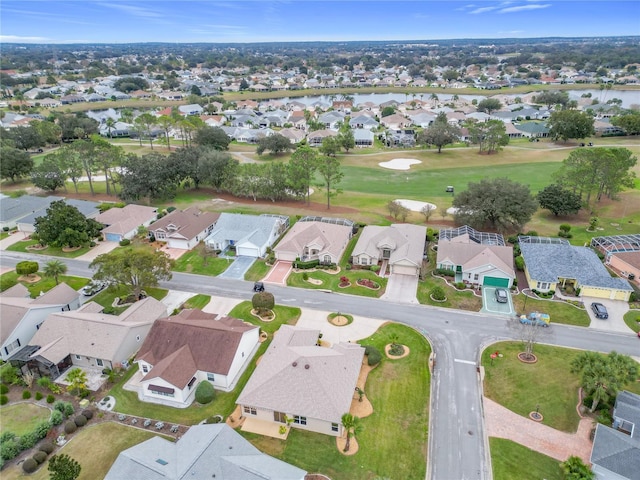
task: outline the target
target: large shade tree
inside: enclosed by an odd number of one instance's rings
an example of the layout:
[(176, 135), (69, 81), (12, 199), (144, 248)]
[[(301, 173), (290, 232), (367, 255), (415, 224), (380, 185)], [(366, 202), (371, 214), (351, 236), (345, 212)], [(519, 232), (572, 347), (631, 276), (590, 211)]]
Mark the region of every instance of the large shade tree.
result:
[(9, 179), (15, 183), (18, 179), (29, 175), (34, 167), (34, 162), (29, 153), (7, 146), (2, 146), (0, 153), (1, 158), (0, 165), (0, 178)]
[(69, 205), (63, 200), (52, 202), (46, 211), (46, 215), (35, 218), (35, 232), (37, 236), (42, 244), (57, 247), (79, 247), (99, 236), (103, 225), (93, 219), (87, 218), (73, 205)]
[(461, 129), (457, 126), (449, 123), (444, 112), (440, 112), (433, 123), (418, 135), (417, 143), (424, 145), (435, 145), (438, 149), (438, 153), (440, 153), (443, 146), (454, 143), (460, 139), (461, 135)]
[(484, 179), (478, 182), (472, 182), (468, 184), (468, 189), (455, 196), (452, 204), (457, 210), (455, 216), (457, 224), (467, 224), (475, 228), (489, 227), (506, 232), (518, 232), (529, 221), (538, 208), (538, 203), (532, 195), (528, 186), (513, 181), (507, 178), (497, 178), (493, 179)]
[(552, 184), (539, 191), (536, 197), (541, 207), (552, 212), (556, 216), (560, 215), (577, 214), (582, 207), (582, 202), (580, 196), (572, 191), (557, 184)]
[(171, 270), (174, 262), (166, 253), (159, 251), (154, 251), (144, 247), (135, 247), (133, 248), (119, 249), (100, 255), (90, 264), (90, 268), (95, 269), (94, 278), (127, 286), (136, 298), (140, 298), (143, 289), (157, 286), (160, 280), (170, 280), (172, 276)]
[(582, 139), (594, 135), (594, 118), (587, 113), (576, 110), (560, 110), (552, 113), (548, 121), (550, 137), (555, 140), (559, 139), (565, 142), (571, 139)]
[(490, 154), (499, 151), (501, 147), (509, 144), (509, 138), (506, 132), (505, 124), (500, 120), (489, 120), (485, 122), (479, 122), (473, 119), (466, 124), (469, 131), (470, 142), (479, 146), (479, 153), (483, 153)]

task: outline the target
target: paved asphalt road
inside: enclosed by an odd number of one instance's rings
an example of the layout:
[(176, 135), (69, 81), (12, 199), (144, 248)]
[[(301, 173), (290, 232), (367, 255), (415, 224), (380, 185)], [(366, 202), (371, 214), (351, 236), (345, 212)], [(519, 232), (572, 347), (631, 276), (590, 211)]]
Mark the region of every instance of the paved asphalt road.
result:
[[(479, 378), (476, 367), (480, 353), (484, 346), (498, 340), (517, 338), (506, 318), (470, 312), (419, 305), (392, 303), (376, 299), (269, 285), (269, 289), (274, 295), (278, 304), (330, 311), (338, 311), (366, 317), (390, 320), (410, 325), (424, 334), (431, 342), (436, 359), (431, 388), (431, 410), (430, 414), (428, 479), (439, 480), (491, 479), (492, 475), (484, 429)], [(554, 325), (543, 333), (540, 343), (604, 352), (615, 350), (620, 353), (636, 356), (640, 355), (640, 341), (630, 333), (603, 332), (585, 328)], [(252, 297), (252, 283), (239, 280), (206, 277), (174, 272), (172, 280), (161, 284), (164, 288), (248, 300)], [(69, 275), (92, 276), (86, 262), (65, 258)], [(26, 258), (33, 259), (33, 255), (5, 251), (0, 258), (1, 266), (15, 266), (16, 262)], [(48, 260), (39, 256), (37, 261), (44, 263)]]

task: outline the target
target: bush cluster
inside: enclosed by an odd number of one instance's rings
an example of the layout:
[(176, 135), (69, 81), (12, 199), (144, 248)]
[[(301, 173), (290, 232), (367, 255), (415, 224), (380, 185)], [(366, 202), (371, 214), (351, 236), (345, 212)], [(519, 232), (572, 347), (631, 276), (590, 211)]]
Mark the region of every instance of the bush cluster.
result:
[(37, 450), (39, 451), (35, 452), (32, 458), (39, 464), (43, 464), (47, 457), (47, 453), (41, 450)]
[(130, 245), (131, 241), (128, 239), (124, 239), (119, 242), (120, 247), (121, 246), (126, 246)]
[(73, 406), (70, 402), (66, 402), (59, 400), (54, 403), (54, 409), (59, 411), (64, 414), (67, 418), (71, 416), (74, 412), (75, 411)]
[(75, 417), (74, 422), (78, 428), (86, 425), (87, 421), (87, 418), (83, 415), (80, 414)]
[(9, 392), (9, 388), (8, 386), (4, 384), (0, 384), (0, 394), (2, 394), (3, 395), (8, 393)]
[(455, 272), (454, 270), (439, 268), (438, 267), (435, 271), (436, 274), (439, 275), (451, 277), (455, 277)]
[(369, 366), (374, 366), (380, 363), (382, 356), (379, 350), (373, 346), (369, 345), (365, 345), (365, 354), (367, 357), (367, 362)]
[(83, 415), (87, 420), (91, 420), (92, 419), (94, 415), (94, 411), (91, 409), (87, 408), (87, 409), (82, 410), (81, 415)]
[(10, 432), (3, 432), (0, 436), (0, 466), (5, 462), (14, 458), (19, 455), (21, 451), (32, 448), (37, 442), (46, 437), (47, 434), (52, 427), (52, 423), (48, 420), (44, 420), (37, 424), (33, 430), (24, 434), (19, 438)]
[(71, 420), (68, 420), (64, 425), (64, 432), (67, 434), (71, 434), (73, 433), (77, 430), (77, 426), (75, 422)]
[(53, 425), (59, 425), (63, 422), (64, 418), (64, 417), (63, 413), (58, 410), (53, 410), (50, 417), (50, 420)]
[(46, 453), (47, 454), (51, 454), (54, 450), (55, 448), (52, 442), (48, 441), (45, 441), (39, 446), (39, 450)]
[(37, 400), (41, 400), (43, 398), (43, 394), (41, 392), (37, 391), (35, 394), (35, 399)]
[(28, 474), (35, 472), (38, 467), (38, 465), (37, 461), (33, 458), (28, 458), (22, 463), (22, 468), (25, 473), (30, 473)]
[(25, 400), (30, 399), (31, 397), (31, 392), (28, 390), (24, 390), (22, 394), (22, 398)]
[(443, 288), (439, 286), (434, 286), (436, 287), (432, 288), (430, 294), (433, 299), (439, 301), (447, 299), (444, 291)]
[(7, 396), (5, 395), (0, 395), (0, 405), (5, 405), (7, 404), (9, 400)]
[(301, 269), (311, 269), (317, 267), (319, 264), (319, 260), (315, 260), (307, 261), (303, 262), (297, 259), (294, 263), (294, 268)]
[(49, 404), (53, 403), (55, 401), (55, 397), (51, 394), (48, 394), (46, 398), (46, 402)]
[(515, 265), (517, 270), (520, 271), (524, 271), (525, 264), (524, 259), (520, 254), (519, 256), (515, 257)]

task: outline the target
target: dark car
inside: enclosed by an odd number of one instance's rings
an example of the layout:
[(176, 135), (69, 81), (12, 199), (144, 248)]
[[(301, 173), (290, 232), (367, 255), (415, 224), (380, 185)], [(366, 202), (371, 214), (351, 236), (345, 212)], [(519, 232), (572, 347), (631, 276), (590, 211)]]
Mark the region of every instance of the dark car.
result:
[(263, 292), (265, 289), (263, 282), (255, 282), (254, 284), (253, 291), (256, 292)]
[(608, 313), (606, 308), (603, 304), (595, 302), (591, 304), (591, 308), (597, 318), (602, 319), (607, 319), (608, 317)]
[(507, 303), (508, 301), (508, 293), (506, 289), (502, 288), (496, 288), (495, 293), (495, 298), (498, 303)]

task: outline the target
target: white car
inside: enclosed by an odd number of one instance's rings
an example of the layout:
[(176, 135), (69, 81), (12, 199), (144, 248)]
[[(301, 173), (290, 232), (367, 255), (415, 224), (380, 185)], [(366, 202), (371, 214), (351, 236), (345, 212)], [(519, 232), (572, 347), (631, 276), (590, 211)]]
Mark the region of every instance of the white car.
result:
[(81, 293), (85, 296), (91, 296), (96, 294), (102, 290), (107, 287), (107, 282), (95, 280), (91, 280), (86, 286), (81, 289)]

